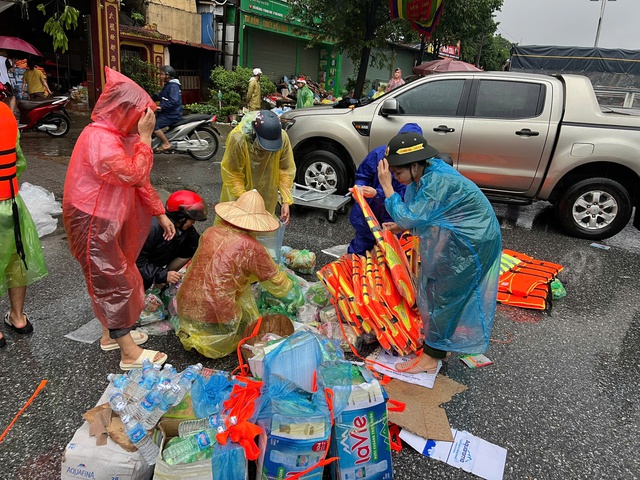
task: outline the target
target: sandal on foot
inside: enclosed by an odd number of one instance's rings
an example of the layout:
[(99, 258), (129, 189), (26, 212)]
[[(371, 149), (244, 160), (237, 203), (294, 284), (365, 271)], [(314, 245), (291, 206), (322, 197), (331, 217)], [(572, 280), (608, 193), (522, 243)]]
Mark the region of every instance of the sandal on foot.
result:
[(424, 373), (434, 375), (432, 374), (437, 374), (443, 363), (439, 360), (437, 366), (429, 369), (424, 369), (418, 365), (419, 362), (414, 359), (406, 362), (401, 362), (396, 364), (395, 368), (398, 372), (411, 374), (415, 374)]
[(123, 363), (121, 360), (119, 366), (123, 371), (127, 371), (131, 370), (135, 368), (141, 368), (145, 358), (154, 363), (161, 365), (165, 363), (168, 357), (166, 354), (162, 353), (160, 360), (154, 361), (154, 359), (159, 352), (154, 350), (150, 350), (144, 349), (140, 356), (132, 363)]
[(171, 151), (172, 150), (172, 146), (166, 147), (161, 147), (163, 146), (159, 147), (152, 151), (155, 153), (167, 153)]
[[(132, 330), (130, 333), (135, 344), (140, 345), (144, 344), (148, 340), (148, 336), (146, 333), (135, 331), (137, 330)], [(104, 351), (110, 351), (115, 350), (120, 348), (117, 342), (116, 343), (104, 345), (100, 342), (100, 348)]]
[(11, 323), (10, 318), (10, 314), (9, 312), (5, 314), (4, 319), (5, 324), (9, 327), (15, 332), (19, 334), (29, 334), (33, 332), (33, 327), (29, 320), (27, 313), (24, 314), (27, 324), (23, 327), (16, 327)]

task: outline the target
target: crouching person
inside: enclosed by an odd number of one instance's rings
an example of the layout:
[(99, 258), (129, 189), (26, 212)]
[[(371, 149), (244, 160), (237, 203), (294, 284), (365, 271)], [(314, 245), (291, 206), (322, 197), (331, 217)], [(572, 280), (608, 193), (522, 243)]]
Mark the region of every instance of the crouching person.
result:
[(252, 282), (259, 281), (266, 290), (277, 298), (285, 299), (295, 286), (295, 279), (290, 278), (274, 261), (264, 246), (251, 236), (251, 232), (266, 232), (276, 230), (279, 226), (279, 220), (266, 210), (263, 199), (255, 189), (242, 194), (236, 201), (216, 204), (215, 211), (224, 222), (207, 229), (201, 237), (200, 243), (177, 295), (179, 327), (176, 333), (187, 350), (194, 348), (207, 357), (218, 358), (228, 355), (235, 350), (247, 325), (260, 316), (251, 288)]

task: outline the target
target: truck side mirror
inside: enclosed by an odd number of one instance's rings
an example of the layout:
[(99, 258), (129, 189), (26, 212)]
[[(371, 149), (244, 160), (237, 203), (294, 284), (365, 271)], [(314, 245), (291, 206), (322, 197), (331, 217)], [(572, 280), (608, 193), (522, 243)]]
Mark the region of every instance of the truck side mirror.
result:
[(381, 108), (380, 113), (384, 118), (389, 115), (393, 115), (398, 114), (398, 102), (396, 98), (392, 98), (384, 101)]

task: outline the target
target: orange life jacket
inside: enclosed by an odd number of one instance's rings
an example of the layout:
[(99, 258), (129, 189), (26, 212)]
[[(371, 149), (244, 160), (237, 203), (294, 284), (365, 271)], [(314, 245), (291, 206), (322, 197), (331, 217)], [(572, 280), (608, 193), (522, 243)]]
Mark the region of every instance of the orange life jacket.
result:
[(549, 293), (549, 284), (563, 268), (561, 265), (545, 261), (537, 260), (525, 254), (506, 249), (502, 253), (515, 258), (519, 261), (514, 265), (508, 262), (503, 262), (503, 266), (510, 265), (508, 269), (504, 270), (499, 279), (497, 300), (501, 303), (518, 307), (544, 310), (551, 308), (551, 297)]
[(5, 104), (0, 102), (0, 132), (4, 132), (0, 136), (0, 201), (2, 201), (14, 198), (18, 192), (18, 188), (16, 160), (17, 122), (12, 112)]

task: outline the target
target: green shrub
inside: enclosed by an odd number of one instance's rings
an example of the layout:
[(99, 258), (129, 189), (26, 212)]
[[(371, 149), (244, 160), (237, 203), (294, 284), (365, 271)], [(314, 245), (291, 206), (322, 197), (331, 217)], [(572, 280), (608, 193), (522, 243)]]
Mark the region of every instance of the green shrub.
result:
[[(240, 111), (246, 97), (249, 81), (252, 76), (252, 69), (237, 66), (232, 70), (228, 70), (223, 67), (218, 67), (212, 71), (210, 77), (212, 81), (213, 88), (211, 92), (212, 99), (216, 99), (213, 103), (217, 102), (217, 92), (221, 90), (222, 96), (223, 109), (233, 107), (234, 111), (226, 115), (236, 113), (239, 109)], [(262, 75), (260, 81), (261, 93), (263, 96), (275, 92), (276, 88), (275, 84), (266, 76)]]
[(156, 67), (136, 57), (121, 57), (121, 70), (123, 74), (130, 78), (144, 89), (149, 95), (157, 94), (161, 89), (160, 83), (157, 75), (157, 71)]

